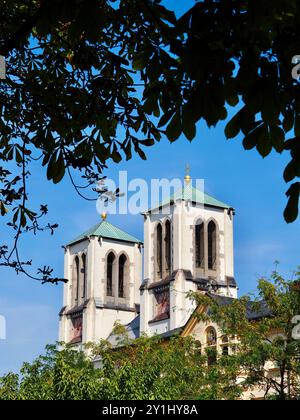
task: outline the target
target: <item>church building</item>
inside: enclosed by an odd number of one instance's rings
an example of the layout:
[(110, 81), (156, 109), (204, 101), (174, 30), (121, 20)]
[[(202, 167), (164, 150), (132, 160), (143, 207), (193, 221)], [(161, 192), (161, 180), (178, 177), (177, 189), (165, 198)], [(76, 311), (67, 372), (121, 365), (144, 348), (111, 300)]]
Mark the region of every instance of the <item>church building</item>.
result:
[(181, 331), (188, 325), (192, 315), (196, 309), (195, 303), (187, 298), (188, 292), (210, 293), (224, 298), (237, 299), (238, 288), (234, 275), (234, 245), (233, 236), (234, 208), (212, 197), (193, 187), (191, 178), (186, 175), (184, 186), (181, 190), (174, 193), (170, 198), (144, 213), (144, 240), (139, 240), (123, 230), (111, 224), (107, 215), (103, 214), (99, 224), (76, 238), (65, 246), (65, 278), (69, 280), (64, 287), (64, 301), (60, 316), (60, 341), (80, 346), (88, 342), (96, 342), (102, 339), (114, 340), (112, 332), (116, 321), (125, 326), (131, 338), (136, 338), (144, 333), (150, 336), (157, 334), (168, 337)]

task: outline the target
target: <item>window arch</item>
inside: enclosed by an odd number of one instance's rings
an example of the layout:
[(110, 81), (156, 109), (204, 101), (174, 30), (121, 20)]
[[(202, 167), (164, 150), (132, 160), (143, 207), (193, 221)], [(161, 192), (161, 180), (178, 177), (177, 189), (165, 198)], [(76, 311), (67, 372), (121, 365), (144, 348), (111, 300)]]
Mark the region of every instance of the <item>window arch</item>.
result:
[(156, 255), (157, 279), (160, 280), (162, 279), (163, 275), (163, 256), (162, 237), (162, 225), (160, 224), (158, 224), (156, 231)]
[(73, 267), (72, 285), (73, 293), (73, 304), (76, 305), (78, 304), (79, 294), (79, 281), (80, 273), (79, 269), (80, 265), (79, 258), (77, 255), (74, 260)]
[(208, 225), (208, 269), (211, 270), (216, 270), (217, 256), (217, 227), (215, 222), (211, 221)]
[(87, 273), (86, 260), (86, 256), (84, 253), (82, 256), (82, 299), (85, 300), (87, 295)]
[(114, 270), (115, 256), (113, 252), (110, 252), (107, 258), (107, 296), (112, 297), (114, 296), (113, 289), (113, 284)]
[(214, 327), (209, 327), (206, 332), (206, 338), (207, 346), (206, 351), (207, 355), (208, 365), (211, 366), (215, 364), (217, 360), (217, 333)]
[(205, 267), (205, 231), (204, 224), (201, 220), (196, 224), (195, 231), (195, 238), (196, 258), (196, 268), (199, 268), (204, 269)]
[(171, 245), (171, 223), (168, 219), (165, 224), (165, 255), (166, 271), (166, 275), (169, 276), (171, 275), (171, 254), (172, 250)]
[(217, 334), (215, 328), (211, 327), (209, 329), (208, 327), (206, 334), (207, 346), (216, 346), (217, 344)]
[(123, 254), (122, 254), (119, 259), (119, 270), (118, 289), (118, 294), (119, 298), (124, 298), (125, 296), (125, 280), (126, 272), (125, 274), (127, 262), (127, 257)]
[(222, 346), (222, 355), (224, 356), (228, 356), (229, 354), (229, 340), (228, 336), (223, 336), (222, 339), (221, 348)]

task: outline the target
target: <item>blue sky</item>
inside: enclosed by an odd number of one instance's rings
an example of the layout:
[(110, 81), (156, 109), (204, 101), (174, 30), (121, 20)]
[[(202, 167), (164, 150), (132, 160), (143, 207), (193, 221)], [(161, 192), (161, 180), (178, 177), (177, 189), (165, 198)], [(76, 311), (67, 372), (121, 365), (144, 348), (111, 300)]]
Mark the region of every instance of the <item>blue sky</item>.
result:
[[(242, 294), (254, 291), (258, 277), (269, 275), (273, 269), (275, 260), (280, 260), (280, 270), (289, 276), (300, 263), (299, 252), (299, 244), (300, 220), (290, 226), (285, 224), (282, 213), (286, 203), (285, 192), (287, 188), (282, 177), (283, 170), (288, 160), (288, 156), (273, 154), (264, 160), (255, 151), (244, 152), (240, 139), (226, 141), (224, 134), (224, 124), (210, 130), (203, 125), (199, 124), (197, 137), (192, 144), (183, 138), (173, 144), (164, 139), (161, 143), (147, 150), (148, 161), (143, 163), (137, 156), (130, 162), (124, 162), (118, 165), (111, 164), (106, 175), (116, 179), (120, 170), (127, 170), (129, 179), (143, 178), (149, 181), (153, 178), (175, 178), (183, 176), (186, 163), (190, 164), (193, 178), (205, 178), (206, 191), (217, 198), (230, 204), (236, 209), (235, 228), (235, 274)], [(62, 286), (42, 285), (5, 269), (0, 269), (0, 315), (5, 315), (7, 322), (7, 340), (0, 342), (0, 374), (19, 368), (23, 361), (29, 361), (42, 352), (46, 344), (56, 342), (58, 334), (58, 313), (62, 305)], [(37, 205), (41, 203), (49, 203), (49, 221), (58, 222), (60, 226), (54, 237), (44, 233), (37, 237), (28, 237), (22, 242), (21, 251), (25, 259), (32, 258), (37, 266), (48, 265), (54, 267), (57, 275), (63, 276), (63, 250), (61, 246), (100, 220), (94, 203), (84, 201), (78, 197), (66, 179), (59, 186), (55, 186), (45, 180), (45, 171), (35, 166), (30, 187), (30, 199)], [(109, 220), (135, 236), (143, 238), (143, 221), (141, 216), (110, 216)], [(7, 233), (1, 220), (1, 244), (7, 240)], [(166, 1), (169, 6), (179, 2)], [(187, 2), (182, 2), (186, 7), (194, 1)]]

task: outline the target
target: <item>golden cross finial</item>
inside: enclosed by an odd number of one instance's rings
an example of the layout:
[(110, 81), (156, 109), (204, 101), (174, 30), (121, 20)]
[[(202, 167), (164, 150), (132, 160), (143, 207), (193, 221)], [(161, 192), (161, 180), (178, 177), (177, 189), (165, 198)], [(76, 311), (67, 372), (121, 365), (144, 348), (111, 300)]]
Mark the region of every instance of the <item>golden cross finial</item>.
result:
[(190, 170), (190, 166), (188, 163), (186, 166), (186, 170), (185, 181), (188, 185), (191, 181)]
[(107, 213), (105, 212), (103, 212), (101, 216), (103, 221), (105, 221), (107, 218)]

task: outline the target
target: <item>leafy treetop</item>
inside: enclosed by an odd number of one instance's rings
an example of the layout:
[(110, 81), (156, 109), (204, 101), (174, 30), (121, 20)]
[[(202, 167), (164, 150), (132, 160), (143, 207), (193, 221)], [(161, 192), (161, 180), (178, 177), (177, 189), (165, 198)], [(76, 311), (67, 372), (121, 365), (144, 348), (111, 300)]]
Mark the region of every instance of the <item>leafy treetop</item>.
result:
[[(67, 173), (79, 195), (84, 196), (83, 189), (74, 179), (74, 171), (81, 173), (88, 188), (101, 177), (110, 160), (119, 163), (124, 157), (130, 160), (134, 152), (146, 160), (145, 147), (154, 146), (165, 134), (172, 143), (183, 133), (191, 142), (197, 135), (197, 122), (204, 120), (210, 128), (228, 118), (229, 107), (234, 107), (235, 115), (226, 125), (225, 133), (228, 140), (242, 134), (244, 149), (255, 149), (264, 157), (275, 151), (279, 153), (290, 153), (291, 159), (284, 173), (285, 182), (291, 183), (287, 192), (288, 200), (285, 216), (287, 223), (297, 219), (300, 190), (300, 101), (300, 85), (291, 77), (292, 57), (299, 54), (300, 36), (299, 32), (300, 6), (296, 0), (266, 0), (262, 3), (248, 0), (200, 0), (183, 16), (177, 19), (174, 12), (164, 7), (159, 0), (91, 0), (87, 3), (82, 0), (13, 0), (2, 2), (0, 8), (0, 54), (7, 58), (7, 79), (0, 82), (0, 179), (3, 186), (0, 191), (0, 213), (4, 218), (12, 210), (11, 227), (16, 231), (14, 247), (9, 251), (6, 244), (0, 247), (0, 257), (3, 264), (24, 272), (24, 262), (19, 258), (17, 246), (19, 237), (27, 228), (35, 232), (43, 228), (38, 219), (48, 211), (44, 204), (38, 212), (28, 207), (29, 193), (27, 183), (32, 162), (36, 160), (46, 167), (48, 179), (58, 184)], [(51, 270), (46, 266), (41, 272), (43, 281), (54, 281)], [(58, 226), (49, 224), (45, 227), (52, 232)]]

